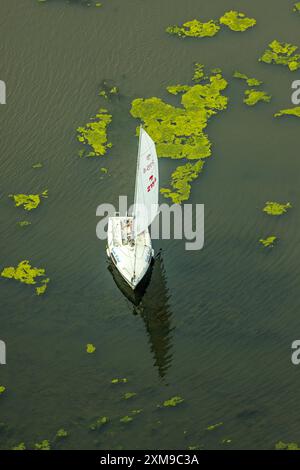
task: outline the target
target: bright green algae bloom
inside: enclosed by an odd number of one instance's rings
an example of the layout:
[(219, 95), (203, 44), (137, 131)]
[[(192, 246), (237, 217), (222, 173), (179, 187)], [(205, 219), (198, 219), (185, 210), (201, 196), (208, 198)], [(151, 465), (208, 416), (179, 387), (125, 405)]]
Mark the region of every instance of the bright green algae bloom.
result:
[(189, 21), (185, 22), (182, 26), (173, 25), (166, 28), (166, 32), (170, 34), (179, 36), (180, 37), (196, 37), (200, 38), (207, 37), (212, 37), (216, 35), (219, 31), (220, 27), (216, 21), (212, 20), (206, 22), (202, 22), (196, 19)]
[(299, 117), (300, 117), (300, 106), (296, 107), (281, 110), (273, 116), (277, 117), (280, 117), (286, 115), (294, 116)]
[(213, 425), (209, 425), (206, 429), (209, 431), (210, 431), (214, 430), (223, 425), (223, 422), (218, 422), (220, 423), (217, 423)]
[(26, 447), (24, 442), (22, 442), (17, 445), (13, 447), (12, 446), (12, 450), (18, 451), (22, 451), (26, 450)]
[(258, 86), (262, 84), (263, 82), (255, 78), (250, 78), (245, 74), (241, 73), (237, 71), (235, 71), (233, 75), (234, 79), (235, 78), (241, 79), (246, 81), (247, 85), (252, 87), (254, 86)]
[[(156, 97), (144, 99), (139, 98), (132, 101), (131, 115), (143, 121), (145, 129), (155, 141), (159, 157), (165, 157), (175, 159), (195, 160), (191, 163), (187, 162), (182, 166), (177, 167), (171, 177), (171, 185), (172, 189), (162, 188), (161, 192), (165, 197), (170, 198), (177, 204), (189, 198), (191, 187), (189, 183), (195, 179), (202, 170), (204, 164), (203, 160), (211, 155), (211, 144), (207, 136), (204, 132), (210, 117), (227, 108), (228, 98), (221, 93), (227, 86), (227, 82), (220, 73), (213, 73), (206, 79), (201, 65), (204, 83), (198, 83), (191, 86), (187, 85), (178, 85), (166, 88), (172, 94), (181, 94), (181, 107), (175, 107)], [(199, 64), (196, 64), (195, 72), (199, 73)]]
[(41, 201), (41, 198), (47, 198), (48, 196), (48, 190), (44, 190), (41, 194), (28, 194), (30, 195), (22, 194), (12, 194), (8, 196), (12, 198), (13, 198), (15, 203), (15, 207), (23, 206), (24, 209), (28, 211), (35, 209), (38, 207)]
[(101, 429), (101, 428), (109, 423), (109, 418), (105, 416), (101, 417), (99, 417), (94, 423), (90, 425), (90, 429), (94, 431), (97, 430)]
[(101, 108), (98, 113), (93, 120), (85, 125), (85, 127), (79, 127), (77, 130), (78, 134), (77, 137), (78, 141), (89, 145), (93, 150), (84, 156), (90, 157), (99, 156), (104, 156), (109, 148), (113, 145), (107, 141), (107, 128), (112, 121), (112, 117), (105, 108)]
[(128, 381), (128, 379), (126, 378), (113, 378), (111, 381), (112, 384), (120, 384), (127, 383)]
[(38, 296), (44, 293), (48, 284), (50, 280), (49, 278), (43, 278), (45, 275), (45, 269), (39, 268), (33, 268), (30, 264), (28, 260), (22, 260), (16, 268), (12, 267), (7, 267), (2, 271), (1, 276), (5, 278), (14, 279), (22, 283), (33, 285), (37, 283), (36, 278), (42, 277), (42, 279), (37, 280), (42, 283), (41, 286), (36, 287), (36, 292)]
[(296, 12), (300, 13), (300, 2), (298, 2), (294, 4), (293, 11)]
[(242, 13), (235, 11), (232, 10), (227, 12), (220, 18), (220, 23), (227, 26), (232, 30), (242, 32), (252, 27), (256, 24), (256, 20), (253, 18), (247, 18), (244, 13)]
[(289, 443), (285, 443), (281, 441), (278, 441), (275, 446), (275, 450), (287, 450), (291, 451), (296, 450), (300, 450), (300, 448), (298, 444), (294, 442)]
[(128, 392), (124, 394), (123, 398), (126, 400), (130, 399), (136, 396), (138, 394), (134, 392)]
[(264, 102), (269, 103), (271, 99), (271, 96), (267, 94), (267, 93), (263, 91), (253, 90), (246, 90), (245, 93), (244, 103), (248, 105), (248, 106), (252, 106), (256, 105), (260, 101)]
[(6, 387), (4, 386), (0, 386), (0, 395), (4, 393), (6, 389)]
[(69, 433), (64, 429), (62, 428), (58, 430), (55, 437), (58, 439), (62, 439), (68, 437), (69, 435)]
[(127, 424), (133, 421), (133, 417), (126, 415), (128, 416), (125, 416), (121, 418), (120, 417), (120, 422), (124, 424)]
[(269, 47), (259, 59), (259, 61), (269, 64), (275, 64), (288, 66), (291, 71), (296, 71), (300, 66), (300, 54), (294, 54), (299, 47), (288, 43), (281, 43), (275, 40), (270, 43), (268, 47)]
[(276, 242), (277, 238), (276, 236), (270, 236), (265, 239), (261, 238), (259, 241), (264, 247), (269, 248), (267, 247), (271, 248), (274, 247), (274, 243)]
[(35, 450), (51, 450), (51, 448), (49, 440), (44, 440), (39, 443), (36, 443), (34, 447), (35, 447)]
[(175, 407), (180, 404), (184, 402), (184, 399), (182, 397), (178, 396), (175, 396), (163, 402), (162, 406), (165, 407)]
[(96, 351), (96, 347), (91, 343), (88, 343), (86, 346), (86, 351), (88, 354), (92, 354)]
[(283, 214), (287, 212), (288, 209), (292, 208), (292, 206), (290, 202), (288, 202), (285, 204), (280, 203), (271, 201), (267, 201), (263, 210), (265, 212), (269, 215), (278, 216)]

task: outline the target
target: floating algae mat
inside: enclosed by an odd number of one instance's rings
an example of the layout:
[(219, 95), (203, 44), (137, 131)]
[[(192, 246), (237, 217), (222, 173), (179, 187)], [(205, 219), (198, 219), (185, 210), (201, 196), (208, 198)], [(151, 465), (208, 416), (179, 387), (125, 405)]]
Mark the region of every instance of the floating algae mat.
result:
[(267, 201), (264, 208), (263, 207), (263, 212), (266, 212), (268, 215), (277, 216), (281, 215), (287, 212), (292, 206), (290, 202), (285, 203), (280, 203), (272, 201)]
[(13, 198), (15, 203), (15, 207), (23, 206), (24, 209), (28, 211), (35, 209), (40, 205), (41, 199), (42, 198), (47, 198), (48, 196), (48, 190), (44, 190), (41, 194), (28, 194), (30, 195), (22, 194), (12, 194), (8, 196), (12, 198)]
[(41, 282), (41, 285), (36, 287), (36, 291), (37, 295), (42, 295), (45, 291), (50, 280), (49, 278), (45, 277), (45, 269), (41, 268), (36, 268), (31, 266), (28, 260), (22, 260), (16, 268), (12, 267), (7, 267), (2, 271), (1, 276), (5, 278), (14, 279), (18, 281), (29, 285), (33, 285), (37, 284), (36, 278), (43, 278), (38, 280), (38, 282)]
[(253, 90), (246, 90), (245, 93), (244, 103), (248, 105), (249, 106), (253, 106), (257, 104), (259, 102), (264, 102), (269, 103), (271, 99), (271, 96), (267, 94), (267, 93), (263, 91)]
[(300, 2), (296, 2), (298, 3), (295, 3), (293, 7), (293, 11), (296, 12), (300, 13)]
[(200, 38), (207, 37), (212, 37), (216, 35), (220, 29), (220, 27), (216, 21), (212, 20), (205, 22), (201, 22), (200, 20), (194, 19), (195, 20), (188, 21), (182, 24), (182, 26), (173, 25), (166, 28), (166, 32), (170, 34), (179, 36), (180, 37), (196, 37)]
[(285, 116), (285, 115), (289, 116), (293, 116), (300, 117), (300, 106), (296, 107), (281, 110), (273, 116), (278, 117)]
[(300, 67), (300, 55), (295, 53), (298, 48), (299, 47), (288, 43), (281, 43), (275, 40), (270, 43), (268, 47), (263, 54), (259, 59), (259, 61), (269, 64), (275, 64), (288, 66), (291, 71), (297, 71)]
[(220, 19), (220, 23), (227, 26), (229, 28), (233, 31), (243, 32), (252, 27), (256, 25), (256, 20), (253, 18), (249, 18), (243, 13), (235, 11), (231, 10), (233, 11), (226, 12)]
[(224, 25), (233, 31), (243, 32), (256, 24), (256, 20), (253, 18), (247, 18), (245, 14), (237, 11), (228, 11), (218, 20), (210, 20), (207, 22), (203, 22), (197, 19), (185, 22), (181, 26), (177, 25), (168, 26), (166, 29), (167, 33), (181, 37), (187, 37), (202, 38), (215, 36), (220, 31), (220, 25)]
[[(173, 106), (156, 97), (144, 99), (139, 98), (132, 101), (131, 115), (143, 121), (145, 129), (156, 143), (158, 156), (176, 159), (181, 159), (186, 162), (182, 165), (177, 167), (171, 176), (171, 188), (162, 188), (161, 192), (166, 198), (170, 198), (175, 204), (189, 199), (191, 188), (190, 184), (202, 171), (205, 159), (211, 156), (211, 143), (204, 131), (207, 125), (209, 118), (226, 109), (228, 100), (222, 93), (227, 87), (227, 82), (219, 71), (213, 73), (207, 78), (203, 76), (203, 82), (192, 85), (179, 85), (167, 87), (168, 92), (174, 95), (181, 95), (181, 107)], [(197, 69), (199, 73), (199, 63)]]
[(112, 121), (112, 117), (105, 108), (101, 108), (95, 117), (88, 123), (83, 127), (79, 127), (77, 130), (77, 138), (79, 142), (89, 145), (92, 149), (88, 154), (83, 151), (80, 152), (80, 156), (92, 157), (101, 156), (105, 155), (108, 149), (112, 147), (112, 143), (108, 142), (107, 135), (107, 128)]
[(268, 237), (264, 239), (262, 238), (258, 241), (266, 248), (273, 248), (276, 241), (277, 241), (277, 237), (275, 236), (268, 236)]
[(261, 85), (263, 82), (255, 78), (250, 78), (245, 74), (241, 73), (237, 71), (235, 71), (233, 75), (234, 78), (241, 79), (246, 81), (247, 85), (252, 87)]

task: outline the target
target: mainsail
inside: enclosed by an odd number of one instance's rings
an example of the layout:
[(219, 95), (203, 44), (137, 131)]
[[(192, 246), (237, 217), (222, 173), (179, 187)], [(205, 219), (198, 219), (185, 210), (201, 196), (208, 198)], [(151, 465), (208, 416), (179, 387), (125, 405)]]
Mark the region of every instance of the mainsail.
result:
[(135, 189), (135, 196), (133, 213), (134, 219), (134, 223), (133, 228), (135, 237), (146, 230), (158, 213), (158, 197), (159, 185), (158, 162), (155, 145), (153, 141), (144, 129), (140, 127), (139, 145)]

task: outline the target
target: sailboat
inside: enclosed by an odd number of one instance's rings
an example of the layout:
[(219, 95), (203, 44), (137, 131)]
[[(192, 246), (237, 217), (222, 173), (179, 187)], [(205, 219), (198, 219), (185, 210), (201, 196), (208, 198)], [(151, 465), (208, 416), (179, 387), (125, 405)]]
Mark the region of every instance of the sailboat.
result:
[(134, 290), (142, 280), (146, 274), (151, 264), (154, 253), (149, 232), (149, 227), (158, 213), (159, 176), (158, 169), (158, 162), (155, 144), (146, 131), (140, 126), (135, 188), (134, 204), (132, 216), (121, 216), (117, 212), (114, 217), (109, 217), (107, 235), (107, 254), (121, 275), (130, 287)]

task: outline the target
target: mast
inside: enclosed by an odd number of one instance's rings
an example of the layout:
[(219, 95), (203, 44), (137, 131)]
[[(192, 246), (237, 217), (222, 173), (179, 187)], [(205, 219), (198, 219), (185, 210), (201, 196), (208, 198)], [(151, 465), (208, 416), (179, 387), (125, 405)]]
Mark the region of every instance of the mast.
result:
[[(133, 237), (135, 241), (136, 237), (134, 231), (135, 227), (136, 209), (137, 194), (138, 182), (138, 178), (140, 161), (140, 157), (141, 137), (142, 125), (140, 125), (139, 130), (140, 128), (139, 137), (138, 153), (137, 158), (136, 176), (135, 185), (134, 203), (133, 216), (133, 226), (132, 224), (133, 230)], [(133, 279), (135, 279), (136, 258), (136, 243), (134, 243), (134, 264)]]

